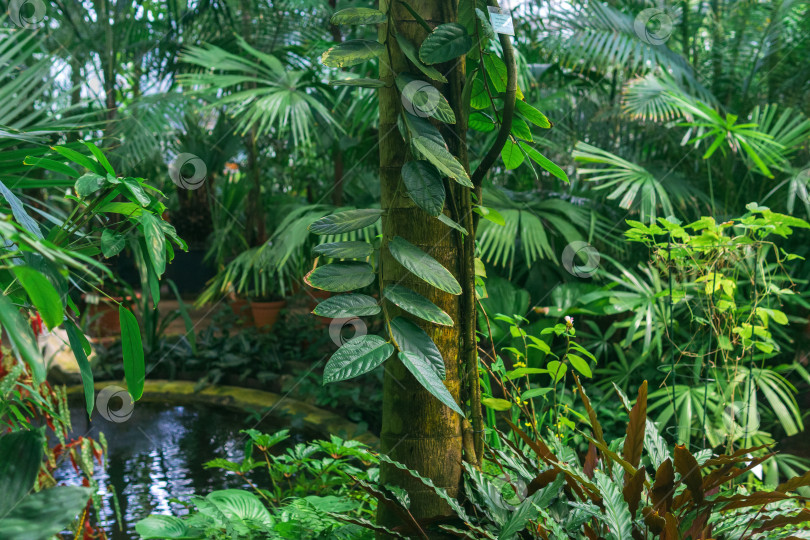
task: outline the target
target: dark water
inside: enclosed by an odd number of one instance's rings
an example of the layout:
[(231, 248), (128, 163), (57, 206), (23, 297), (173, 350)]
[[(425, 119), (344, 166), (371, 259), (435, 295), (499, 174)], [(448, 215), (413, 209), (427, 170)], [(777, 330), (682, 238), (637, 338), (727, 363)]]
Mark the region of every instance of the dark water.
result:
[[(183, 506), (169, 500), (174, 497), (186, 501), (194, 494), (204, 495), (215, 489), (247, 487), (245, 483), (231, 473), (217, 469), (204, 469), (204, 463), (217, 457), (239, 462), (244, 455), (246, 437), (238, 430), (256, 427), (255, 422), (244, 415), (212, 407), (150, 403), (137, 403), (130, 419), (120, 423), (109, 422), (95, 413), (89, 426), (82, 406), (71, 406), (73, 433), (98, 438), (99, 431), (103, 432), (108, 442), (108, 458), (106, 472), (97, 464), (95, 477), (99, 483), (103, 507), (99, 519), (111, 540), (139, 539), (134, 528), (137, 521), (153, 513), (182, 515), (186, 512)], [(81, 480), (67, 461), (56, 471), (56, 480), (76, 485)], [(118, 496), (122, 521), (118, 521), (115, 514), (110, 485)], [(271, 424), (264, 423), (256, 428), (269, 433), (282, 428)]]

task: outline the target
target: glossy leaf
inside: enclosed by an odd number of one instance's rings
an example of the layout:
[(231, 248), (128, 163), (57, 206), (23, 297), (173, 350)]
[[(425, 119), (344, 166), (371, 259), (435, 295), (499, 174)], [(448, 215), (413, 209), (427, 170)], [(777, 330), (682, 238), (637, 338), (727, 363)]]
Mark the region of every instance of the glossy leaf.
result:
[(383, 291), (383, 296), (402, 309), (424, 320), (437, 324), (448, 326), (453, 326), (453, 320), (448, 314), (425, 297), (418, 293), (402, 285), (394, 284), (388, 284)]
[(462, 226), (458, 223), (453, 220), (445, 214), (440, 214), (437, 219), (444, 224), (458, 231), (463, 234), (468, 234), (467, 230)]
[(78, 179), (76, 181), (74, 188), (78, 197), (85, 198), (99, 190), (107, 184), (106, 178), (98, 174), (90, 172), (83, 175)]
[(29, 366), (34, 376), (37, 385), (45, 380), (45, 371), (43, 361), (37, 343), (30, 326), (21, 315), (19, 308), (12, 303), (4, 293), (0, 297), (0, 324), (5, 331), (8, 340), (16, 351)]
[(504, 164), (507, 170), (511, 170), (516, 168), (522, 164), (524, 160), (524, 156), (517, 144), (511, 140), (507, 140), (501, 152), (501, 156)]
[(252, 535), (252, 531), (255, 531), (257, 527), (267, 528), (273, 525), (274, 519), (257, 495), (251, 492), (238, 489), (225, 489), (214, 491), (206, 496), (205, 500), (213, 505), (226, 518), (229, 525), (235, 528), (239, 536), (246, 535)]
[(473, 187), (472, 183), (463, 167), (445, 146), (427, 137), (418, 136), (412, 138), (411, 142), (415, 148), (423, 157), (429, 161), (441, 172), (445, 175), (455, 180), (460, 184), (466, 187)]
[(2, 479), (2, 496), (0, 496), (0, 516), (4, 516), (21, 500), (32, 490), (40, 468), (42, 464), (44, 439), (42, 431), (38, 430), (24, 430), (14, 431), (0, 435), (0, 479)]
[(592, 376), (592, 371), (588, 362), (588, 361), (576, 355), (570, 354), (567, 357), (571, 365), (576, 371), (585, 376), (591, 378)]
[[(507, 68), (503, 61), (498, 57), (492, 54), (484, 54), (483, 61), (488, 77), (494, 88), (498, 93), (505, 93), (507, 85)], [(517, 88), (516, 95), (516, 101), (525, 99), (519, 87)]]
[(417, 355), (424, 359), (439, 378), (443, 380), (446, 378), (446, 374), (444, 362), (440, 352), (429, 336), (418, 325), (403, 317), (396, 317), (390, 323), (390, 327), (392, 335), (393, 341), (400, 351), (412, 353)]
[(105, 169), (108, 174), (115, 176), (115, 172), (107, 159), (104, 155), (102, 151), (94, 144), (90, 142), (82, 142), (90, 151), (94, 156), (101, 166)]
[(60, 295), (48, 279), (41, 273), (29, 267), (17, 266), (13, 268), (13, 273), (24, 289), (49, 330), (51, 330), (61, 324), (64, 314), (64, 307)]
[(100, 244), (102, 253), (105, 258), (110, 258), (120, 253), (124, 248), (126, 244), (126, 236), (112, 229), (104, 229), (102, 232)]
[(442, 212), (446, 194), (443, 180), (437, 169), (430, 162), (423, 160), (408, 161), (403, 165), (401, 174), (409, 196), (422, 209), (432, 216), (437, 216)]
[(375, 276), (373, 269), (369, 264), (358, 262), (338, 262), (317, 267), (305, 276), (306, 283), (317, 289), (333, 292), (345, 292), (362, 288), (374, 282)]
[(334, 86), (353, 86), (369, 88), (378, 88), (385, 87), (386, 83), (378, 79), (364, 78), (359, 77), (357, 78), (333, 79), (327, 83)]
[(320, 235), (331, 235), (344, 233), (368, 227), (378, 221), (383, 211), (379, 209), (359, 209), (335, 213), (324, 217), (317, 220), (310, 225), (309, 229), (312, 233)]
[(419, 56), (422, 61), (427, 64), (434, 64), (448, 61), (459, 57), (465, 54), (472, 48), (473, 44), (472, 38), (468, 34), (464, 26), (457, 23), (446, 23), (438, 26), (428, 35), (422, 43), (419, 50)]
[(76, 518), (93, 494), (93, 489), (74, 486), (57, 486), (28, 495), (7, 514), (0, 521), (0, 537), (4, 540), (48, 540), (61, 531)]
[(471, 114), (469, 118), (468, 124), (471, 129), (482, 132), (493, 132), (497, 127), (492, 118), (484, 113), (477, 112)]
[(456, 120), (453, 110), (445, 97), (431, 83), (419, 80), (406, 73), (402, 73), (396, 77), (396, 84), (400, 91), (403, 104), (410, 112), (421, 117), (431, 117), (448, 124), (454, 124)]
[(166, 515), (151, 515), (137, 522), (135, 526), (135, 530), (140, 536), (141, 540), (185, 539), (189, 537), (191, 531), (185, 523), (178, 517)]
[(346, 41), (332, 47), (323, 53), (321, 57), (322, 63), (328, 67), (337, 68), (349, 67), (375, 58), (383, 54), (386, 49), (384, 45), (376, 41), (358, 39)]
[(409, 352), (400, 352), (398, 356), (403, 364), (424, 388), (440, 401), (452, 410), (462, 416), (464, 416), (463, 412), (428, 362), (419, 355)]
[(330, 20), (330, 24), (337, 25), (352, 25), (375, 24), (386, 22), (386, 14), (376, 9), (361, 7), (353, 7), (340, 10), (331, 16)]
[(165, 237), (161, 228), (157, 222), (159, 219), (148, 212), (144, 212), (141, 216), (140, 220), (145, 238), (146, 248), (155, 273), (159, 277), (165, 272), (166, 266), (166, 248)]
[(121, 341), (125, 378), (129, 393), (136, 402), (143, 394), (145, 375), (144, 353), (140, 330), (137, 319), (134, 314), (122, 305), (119, 305), (119, 317), (121, 329)]
[(529, 104), (522, 100), (516, 100), (516, 110), (528, 121), (537, 126), (543, 128), (548, 128), (552, 127), (552, 124), (544, 114)]
[(460, 285), (450, 272), (437, 261), (429, 255), (403, 238), (397, 236), (387, 245), (391, 255), (401, 264), (411, 272), (433, 286), (443, 291), (456, 295), (461, 294), (462, 290)]
[(336, 259), (362, 259), (366, 258), (372, 254), (374, 250), (372, 245), (366, 242), (360, 241), (348, 241), (346, 242), (336, 242), (321, 244), (313, 248), (313, 253)]
[(347, 318), (376, 315), (381, 309), (377, 300), (373, 297), (357, 293), (345, 294), (331, 297), (320, 302), (312, 312), (319, 316), (335, 318)]
[(348, 341), (335, 352), (324, 367), (324, 384), (353, 378), (372, 370), (381, 364), (393, 354), (395, 347), (377, 335), (364, 335)]
[(397, 33), (396, 38), (397, 42), (405, 56), (423, 73), (432, 79), (445, 83), (447, 82), (446, 77), (434, 67), (429, 66), (422, 62), (418, 55), (417, 49), (408, 39)]
[(1, 180), (0, 183), (0, 193), (6, 200), (11, 208), (14, 219), (24, 228), (41, 240), (43, 235), (36, 221), (28, 215), (22, 202)]
[(569, 182), (567, 175), (562, 169), (531, 146), (524, 143), (519, 143), (521, 147), (529, 157), (529, 158), (551, 174), (561, 180), (567, 183)]

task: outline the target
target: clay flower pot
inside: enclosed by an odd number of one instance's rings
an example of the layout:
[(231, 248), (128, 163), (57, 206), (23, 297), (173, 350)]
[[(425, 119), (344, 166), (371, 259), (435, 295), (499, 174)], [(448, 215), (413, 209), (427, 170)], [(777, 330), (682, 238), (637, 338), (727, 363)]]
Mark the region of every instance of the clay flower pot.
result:
[(251, 300), (250, 305), (254, 323), (257, 328), (262, 332), (269, 332), (277, 321), (281, 310), (288, 304), (285, 300), (277, 301), (261, 301)]
[(254, 326), (254, 322), (252, 310), (250, 306), (250, 302), (246, 299), (237, 297), (233, 297), (229, 301), (230, 308), (238, 318), (238, 325), (245, 328)]

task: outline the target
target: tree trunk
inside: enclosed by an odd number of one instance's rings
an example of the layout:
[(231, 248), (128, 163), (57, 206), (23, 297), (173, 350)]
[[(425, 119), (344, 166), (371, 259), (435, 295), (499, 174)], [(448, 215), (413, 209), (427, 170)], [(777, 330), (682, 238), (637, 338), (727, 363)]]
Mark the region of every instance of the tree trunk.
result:
[[(417, 76), (420, 72), (410, 65), (390, 33), (386, 23), (380, 26), (380, 40), (386, 43), (389, 52), (380, 57), (380, 77), (387, 85), (379, 90), (380, 122), (379, 130), (381, 201), (383, 211), (383, 244), (380, 263), (380, 282), (383, 287), (391, 283), (400, 283), (422, 294), (448, 313), (456, 324), (450, 328), (414, 321), (422, 327), (437, 345), (444, 359), (447, 373), (445, 384), (455, 399), (460, 403), (461, 298), (439, 291), (410, 273), (394, 260), (386, 246), (394, 236), (401, 236), (433, 257), (463, 282), (462, 250), (455, 232), (417, 207), (407, 195), (401, 179), (401, 166), (411, 157), (406, 144), (397, 128), (397, 119), (401, 109), (400, 97), (393, 82), (397, 73), (407, 72)], [(462, 469), (462, 419), (427, 392), (395, 357), (385, 363), (381, 452), (428, 477), (454, 497), (458, 495)], [(407, 490), (411, 500), (410, 511), (419, 520), (451, 514), (449, 508), (434, 492), (399, 469), (384, 464), (381, 469), (381, 483), (399, 486)], [(426, 32), (398, 1), (380, 0), (380, 10), (390, 9), (397, 32), (418, 46), (426, 36)], [(456, 2), (449, 0), (409, 0), (410, 5), (432, 26), (455, 19)], [(383, 505), (379, 505), (377, 523), (391, 527), (402, 523)], [(451, 77), (449, 84), (439, 88), (457, 110), (457, 78)], [(464, 146), (451, 134), (446, 137), (452, 150), (458, 154)], [(396, 306), (386, 300), (386, 309), (390, 317), (403, 314)], [(463, 57), (455, 69), (454, 62), (437, 68), (453, 68), (452, 72), (463, 74)], [(450, 190), (446, 207), (460, 206), (450, 198), (457, 190)]]

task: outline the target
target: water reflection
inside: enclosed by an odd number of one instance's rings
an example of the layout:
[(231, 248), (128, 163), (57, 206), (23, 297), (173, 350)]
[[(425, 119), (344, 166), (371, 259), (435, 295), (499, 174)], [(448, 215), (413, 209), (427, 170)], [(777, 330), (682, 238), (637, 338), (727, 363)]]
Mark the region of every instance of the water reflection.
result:
[[(205, 494), (216, 489), (247, 487), (236, 475), (216, 469), (204, 469), (203, 464), (211, 459), (220, 458), (238, 461), (244, 456), (245, 437), (238, 430), (253, 427), (254, 422), (247, 422), (243, 415), (210, 407), (188, 406), (152, 403), (138, 403), (131, 417), (124, 423), (109, 422), (96, 413), (90, 426), (81, 406), (71, 407), (73, 434), (90, 436), (97, 439), (102, 431), (108, 440), (108, 460), (106, 472), (96, 465), (96, 477), (100, 485), (100, 494), (103, 504), (102, 515), (98, 517), (112, 540), (126, 540), (138, 538), (133, 528), (137, 521), (152, 513), (173, 513), (177, 515), (185, 513), (185, 507), (172, 499), (187, 501), (192, 494)], [(56, 480), (74, 484), (81, 482), (68, 461), (57, 470)], [(118, 496), (122, 521), (117, 520), (112, 495), (113, 490)], [(272, 431), (280, 427), (261, 425), (263, 431)]]

